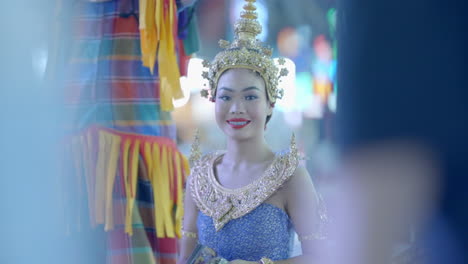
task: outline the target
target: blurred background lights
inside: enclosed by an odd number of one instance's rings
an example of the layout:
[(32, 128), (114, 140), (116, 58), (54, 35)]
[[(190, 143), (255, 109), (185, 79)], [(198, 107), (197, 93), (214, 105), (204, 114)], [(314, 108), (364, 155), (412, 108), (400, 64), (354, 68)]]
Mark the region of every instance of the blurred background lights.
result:
[(320, 119), (323, 117), (323, 113), (324, 111), (322, 105), (322, 100), (320, 96), (313, 94), (310, 98), (310, 102), (304, 110), (304, 117), (311, 119)]
[(332, 112), (336, 112), (337, 104), (337, 98), (336, 93), (331, 93), (328, 98), (328, 107)]
[(278, 50), (281, 55), (284, 56), (288, 57), (293, 58), (297, 56), (299, 52), (300, 41), (300, 37), (298, 33), (294, 28), (290, 27), (284, 27), (278, 34), (277, 38)]
[(285, 67), (289, 72), (287, 76), (281, 78), (279, 84), (279, 88), (284, 90), (284, 95), (282, 99), (277, 101), (276, 106), (280, 111), (294, 111), (296, 104), (296, 87), (295, 83), (296, 79), (296, 69), (295, 65), (293, 61), (285, 57), (285, 64), (280, 66), (277, 59), (273, 59), (276, 65), (281, 68)]
[(177, 108), (184, 106), (189, 100), (190, 98), (190, 92), (191, 86), (188, 78), (184, 76), (181, 76), (180, 79), (180, 83), (182, 90), (183, 94), (183, 98), (175, 100), (173, 100), (174, 107)]
[(196, 93), (200, 92), (201, 89), (209, 87), (208, 86), (208, 81), (201, 76), (204, 71), (208, 71), (208, 68), (204, 67), (202, 64), (203, 60), (199, 58), (191, 58), (189, 61), (187, 75), (187, 84), (190, 88), (191, 93)]

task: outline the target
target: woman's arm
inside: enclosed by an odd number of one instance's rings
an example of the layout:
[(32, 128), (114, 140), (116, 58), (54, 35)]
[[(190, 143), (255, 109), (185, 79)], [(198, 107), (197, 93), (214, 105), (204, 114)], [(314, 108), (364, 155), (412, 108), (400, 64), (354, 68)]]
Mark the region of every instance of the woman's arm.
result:
[(273, 262), (276, 264), (301, 264), (320, 263), (319, 259), (318, 248), (319, 243), (324, 243), (323, 241), (314, 239), (315, 236), (320, 235), (321, 229), (320, 202), (315, 188), (312, 182), (310, 175), (304, 167), (300, 166), (297, 169), (295, 173), (287, 183), (285, 187), (286, 210), (289, 215), (294, 227), (300, 238), (305, 238), (301, 240), (302, 255), (289, 259)]
[(190, 256), (197, 244), (198, 238), (198, 233), (196, 223), (197, 216), (198, 214), (198, 210), (193, 200), (191, 192), (190, 181), (191, 177), (189, 177), (187, 183), (185, 192), (184, 205), (184, 214), (182, 226), (182, 238), (180, 242), (181, 247), (180, 254), (177, 264), (185, 264), (187, 260)]
[(313, 183), (310, 176), (305, 167), (299, 166), (295, 173), (287, 184), (285, 190), (286, 208), (294, 227), (301, 240), (302, 255), (282, 261), (275, 261), (274, 263), (280, 264), (287, 263), (291, 264), (308, 263), (317, 263), (319, 258), (318, 245), (324, 243), (324, 241), (315, 239), (316, 236), (321, 236), (322, 228), (322, 222), (320, 205), (320, 201)]
[(288, 263), (303, 263), (299, 260), (305, 259), (305, 263), (310, 263), (318, 257), (317, 247), (317, 243), (323, 243), (323, 241), (314, 238), (321, 236), (323, 220), (321, 215), (320, 201), (314, 185), (308, 172), (305, 167), (299, 166), (288, 184), (286, 191), (286, 210), (290, 217), (296, 231), (300, 239), (302, 238), (301, 243), (303, 257), (297, 258), (298, 261), (290, 262)]

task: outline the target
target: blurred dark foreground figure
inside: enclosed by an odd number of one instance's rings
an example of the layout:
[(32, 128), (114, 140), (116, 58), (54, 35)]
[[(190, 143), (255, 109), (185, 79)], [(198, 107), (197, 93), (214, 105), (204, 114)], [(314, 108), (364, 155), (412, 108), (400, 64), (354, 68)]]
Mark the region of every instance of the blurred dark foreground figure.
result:
[(340, 1), (338, 23), (339, 41), (338, 139), (342, 155), (342, 164), (338, 172), (342, 178), (342, 193), (336, 204), (337, 212), (334, 232), (341, 250), (339, 254), (333, 255), (333, 263), (370, 263), (387, 263), (391, 257), (388, 249), (395, 237), (409, 226), (416, 234), (416, 239), (423, 256), (417, 260), (421, 263), (466, 263), (468, 248), (468, 207), (465, 203), (468, 199), (468, 131), (467, 46), (468, 19), (465, 14), (467, 5), (465, 1), (437, 1), (429, 0), (406, 1), (346, 0)]

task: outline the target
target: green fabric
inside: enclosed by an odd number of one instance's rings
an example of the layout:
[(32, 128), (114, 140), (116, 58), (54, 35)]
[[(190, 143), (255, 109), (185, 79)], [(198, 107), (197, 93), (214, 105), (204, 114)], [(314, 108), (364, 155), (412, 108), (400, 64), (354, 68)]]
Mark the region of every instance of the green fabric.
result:
[[(188, 32), (187, 36), (183, 41), (185, 52), (188, 55), (192, 54), (198, 51), (200, 45), (199, 40), (198, 23), (196, 14), (194, 14), (188, 26)], [(189, 7), (186, 9), (190, 9), (189, 12), (192, 12), (193, 7)]]

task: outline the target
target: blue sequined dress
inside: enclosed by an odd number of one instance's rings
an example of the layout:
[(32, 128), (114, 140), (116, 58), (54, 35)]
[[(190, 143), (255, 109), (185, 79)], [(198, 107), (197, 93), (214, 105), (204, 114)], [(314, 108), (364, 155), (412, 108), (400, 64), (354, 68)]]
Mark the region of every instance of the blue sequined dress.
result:
[(285, 211), (273, 205), (266, 203), (262, 203), (251, 212), (237, 219), (234, 219), (229, 222), (220, 230), (216, 232), (212, 218), (199, 211), (197, 222), (200, 243), (215, 250), (217, 254), (230, 261), (237, 259), (252, 261), (257, 261), (263, 257), (267, 256), (273, 260), (289, 259), (293, 244), (293, 232), (292, 225), (288, 216)]
[(274, 205), (264, 202), (270, 197), (293, 175), (298, 165), (297, 154), (288, 152), (284, 154), (277, 154), (274, 160), (263, 176), (247, 186), (234, 190), (226, 189), (218, 183), (213, 171), (213, 165), (223, 155), (215, 153), (202, 157), (196, 166), (192, 168), (191, 179), (192, 196), (199, 210), (197, 221), (199, 243), (213, 249), (218, 255), (230, 261), (237, 259), (249, 261), (257, 261), (264, 257), (274, 260), (283, 260), (291, 257), (294, 241), (294, 229), (288, 214), (282, 209)]

